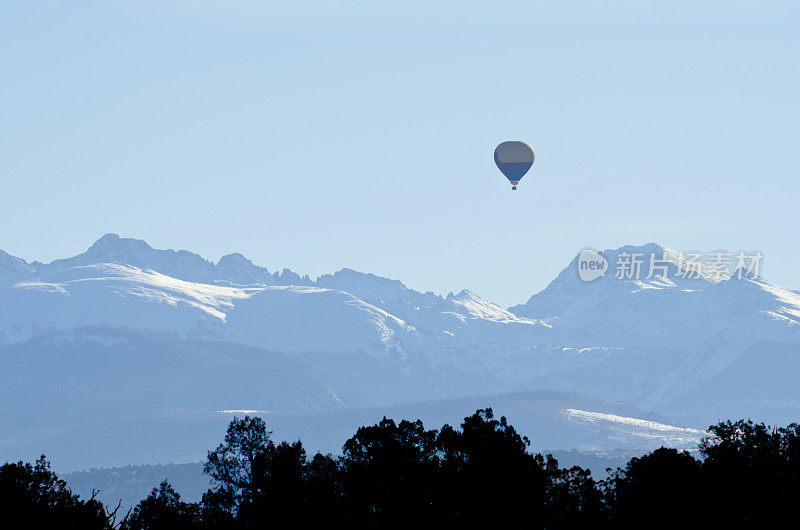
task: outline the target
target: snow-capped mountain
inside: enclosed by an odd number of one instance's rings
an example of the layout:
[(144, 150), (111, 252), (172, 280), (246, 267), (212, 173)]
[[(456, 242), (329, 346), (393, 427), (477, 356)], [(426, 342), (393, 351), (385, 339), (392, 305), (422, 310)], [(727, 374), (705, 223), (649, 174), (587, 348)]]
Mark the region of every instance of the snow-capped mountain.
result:
[(95, 242), (86, 252), (70, 258), (56, 260), (46, 264), (35, 262), (28, 263), (21, 259), (10, 255), (0, 250), (0, 286), (12, 284), (22, 280), (43, 277), (75, 267), (105, 263), (123, 264), (133, 267), (157, 271), (173, 278), (191, 282), (206, 283), (215, 283), (220, 282), (243, 285), (301, 284), (307, 280), (287, 270), (271, 275), (265, 268), (257, 266), (241, 254), (235, 253), (224, 256), (215, 264), (194, 253), (184, 250), (164, 250), (154, 249), (142, 240), (130, 238), (121, 238), (115, 234), (106, 234)]
[[(576, 259), (543, 291), (531, 297), (528, 303), (509, 309), (516, 314), (530, 318), (541, 318), (553, 328), (552, 344), (557, 344), (564, 351), (543, 367), (549, 381), (585, 392), (602, 394), (697, 418), (690, 410), (673, 408), (683, 393), (693, 391), (707, 403), (719, 401), (714, 394), (704, 394), (706, 383), (723, 373), (756, 344), (762, 344), (761, 351), (771, 351), (770, 343), (779, 349), (787, 348), (800, 356), (800, 299), (794, 291), (775, 286), (757, 276), (713, 275), (701, 267), (697, 278), (683, 279), (685, 261), (681, 254), (659, 245), (650, 244), (640, 247), (628, 247), (602, 252), (611, 264), (621, 253), (645, 255), (642, 270), (647, 271), (655, 258), (666, 271), (666, 280), (659, 274), (649, 279), (616, 279), (612, 273), (589, 284), (578, 279)], [(765, 379), (759, 391), (742, 399), (762, 402), (772, 420), (787, 421), (800, 412), (795, 401), (769, 398), (775, 386)], [(788, 368), (788, 356), (765, 364), (766, 373), (778, 376)], [(708, 422), (718, 416), (708, 415), (704, 417)], [(612, 392), (609, 384), (619, 389)]]
[[(522, 329), (544, 328), (541, 324), (518, 317), (468, 291), (444, 298), (430, 293), (423, 294), (406, 288), (399, 282), (346, 269), (313, 281), (287, 270), (272, 275), (238, 254), (223, 257), (216, 265), (187, 251), (155, 250), (142, 241), (106, 235), (81, 255), (47, 264), (14, 261), (14, 273), (0, 279), (7, 287), (0, 289), (0, 344), (11, 344), (32, 338), (44, 330), (63, 330), (98, 324), (173, 333), (184, 339), (222, 340), (289, 353), (315, 353), (364, 354), (395, 360), (406, 372), (430, 365), (456, 373), (462, 372), (476, 354), (461, 351), (483, 343), (488, 330), (497, 328), (496, 336), (505, 340), (503, 329), (513, 326)], [(470, 385), (462, 389), (440, 389), (446, 395), (460, 395)], [(465, 374), (459, 386), (470, 379)]]
[[(108, 234), (78, 256), (42, 264), (0, 253), (0, 364), (5, 395), (13, 401), (16, 388), (30, 378), (33, 365), (9, 364), (9, 349), (37, 350), (43, 337), (96, 336), (99, 328), (113, 345), (117, 334), (165, 333), (176, 344), (189, 340), (238, 345), (284, 354), (329, 380), (313, 407), (377, 405), (508, 392), (553, 389), (588, 394), (672, 413), (699, 427), (724, 416), (748, 414), (770, 421), (785, 421), (800, 415), (800, 391), (785, 381), (787, 373), (795, 374), (800, 351), (800, 295), (751, 275), (716, 274), (700, 265), (694, 278), (687, 277), (684, 255), (655, 244), (604, 251), (603, 256), (612, 264), (623, 254), (643, 254), (641, 278), (616, 279), (611, 271), (593, 282), (581, 281), (574, 259), (545, 290), (532, 296), (526, 304), (504, 309), (468, 290), (446, 296), (410, 290), (400, 282), (347, 269), (312, 280), (288, 270), (273, 274), (239, 254), (226, 255), (216, 264), (188, 251), (155, 250), (144, 242)], [(273, 401), (224, 405), (219, 408), (293, 408), (297, 403), (272, 397)], [(688, 406), (689, 396), (704, 407)], [(758, 378), (744, 383), (749, 373)]]
[(12, 284), (22, 280), (31, 278), (35, 276), (35, 270), (26, 262), (20, 258), (11, 255), (1, 250), (0, 251), (0, 286)]

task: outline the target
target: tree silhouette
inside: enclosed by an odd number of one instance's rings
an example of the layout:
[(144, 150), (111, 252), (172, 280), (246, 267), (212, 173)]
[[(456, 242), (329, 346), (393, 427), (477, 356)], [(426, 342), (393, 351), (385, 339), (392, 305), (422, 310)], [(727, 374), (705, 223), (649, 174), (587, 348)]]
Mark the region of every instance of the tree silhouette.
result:
[(706, 483), (706, 509), (716, 512), (715, 522), (745, 528), (775, 528), (794, 517), (795, 502), (800, 494), (800, 426), (793, 424), (786, 427), (778, 428), (743, 420), (723, 422), (709, 428), (711, 435), (702, 441), (700, 448), (704, 458), (703, 467)]
[(111, 522), (101, 503), (93, 498), (85, 501), (70, 491), (65, 482), (57, 477), (43, 454), (34, 464), (19, 462), (6, 464), (0, 467), (0, 528), (49, 528), (90, 530), (111, 529)]
[(242, 419), (234, 418), (229, 425), (224, 442), (209, 454), (204, 469), (214, 480), (214, 486), (204, 496), (201, 504), (203, 522), (208, 527), (230, 528), (234, 520), (240, 528), (261, 528), (266, 526), (292, 528), (318, 527), (324, 522), (334, 520), (339, 516), (340, 493), (338, 464), (332, 457), (318, 454), (309, 462), (301, 442), (274, 444), (262, 419), (246, 416)]
[(172, 487), (167, 480), (163, 480), (158, 487), (153, 489), (151, 493), (136, 506), (131, 515), (121, 526), (122, 530), (190, 530), (197, 527), (200, 521), (198, 505), (181, 502), (180, 496)]
[(657, 528), (672, 528), (685, 525), (690, 521), (694, 524), (706, 523), (713, 527), (703, 514), (703, 476), (700, 462), (686, 452), (679, 452), (674, 449), (661, 448), (645, 456), (631, 459), (623, 470), (618, 470), (606, 483), (608, 501), (612, 508), (612, 522), (615, 528), (641, 528), (645, 525)]
[(432, 516), (432, 489), (435, 485), (435, 474), (438, 467), (438, 459), (436, 455), (436, 431), (425, 430), (421, 421), (412, 422), (404, 420), (399, 423), (385, 417), (379, 423), (373, 426), (359, 428), (354, 436), (345, 442), (342, 460), (344, 493), (350, 512), (356, 523), (381, 528), (396, 527), (411, 524), (421, 518)]
[(259, 483), (257, 476), (262, 470), (267, 453), (274, 447), (265, 423), (261, 418), (245, 416), (241, 419), (234, 417), (229, 425), (223, 442), (213, 451), (209, 451), (203, 472), (211, 476), (215, 484), (213, 494), (209, 496), (209, 501), (213, 500), (219, 508), (231, 510), (245, 498), (255, 496)]
[(442, 455), (442, 478), (439, 490), (444, 513), (466, 527), (498, 527), (524, 520), (528, 526), (535, 528), (543, 526), (545, 519), (545, 505), (548, 480), (542, 455), (531, 455), (527, 450), (530, 443), (526, 437), (520, 435), (507, 422), (505, 417), (495, 419), (491, 408), (479, 410), (464, 420), (459, 431), (445, 425), (437, 438), (437, 446)]
[(567, 469), (559, 468), (557, 460), (548, 455), (545, 461), (545, 467), (548, 478), (548, 485), (546, 495), (546, 519), (548, 528), (603, 528), (608, 516), (603, 496), (598, 484), (591, 476), (591, 472), (577, 466)]
[[(695, 527), (761, 529), (776, 528), (794, 519), (794, 502), (800, 493), (800, 425), (775, 428), (745, 420), (723, 422), (710, 427), (700, 447), (702, 459), (677, 449), (662, 448), (632, 460), (599, 484), (581, 467), (563, 469), (553, 457), (529, 452), (530, 440), (516, 432), (504, 417), (496, 419), (491, 409), (480, 409), (455, 428), (445, 424), (440, 430), (427, 430), (421, 421), (395, 421), (385, 417), (375, 425), (362, 427), (344, 444), (341, 458), (318, 454), (309, 459), (301, 442), (274, 444), (263, 420), (248, 417), (232, 419), (222, 444), (208, 454), (205, 470), (214, 481), (199, 504), (183, 502), (167, 481), (160, 483), (119, 526), (123, 530), (224, 530), (267, 528), (322, 528), (391, 529), (423, 527), (490, 528), (517, 527), (549, 529), (602, 528), (614, 529)], [(19, 463), (0, 466), (0, 528), (107, 529), (115, 528), (114, 517), (93, 497), (85, 501), (70, 492), (43, 457), (34, 464)]]
[(238, 519), (248, 527), (257, 528), (269, 525), (280, 528), (300, 525), (305, 518), (305, 498), (307, 462), (303, 446), (299, 441), (292, 444), (284, 442), (277, 445), (269, 444), (266, 451), (257, 458), (253, 467), (253, 484), (250, 490), (243, 498), (238, 511)]

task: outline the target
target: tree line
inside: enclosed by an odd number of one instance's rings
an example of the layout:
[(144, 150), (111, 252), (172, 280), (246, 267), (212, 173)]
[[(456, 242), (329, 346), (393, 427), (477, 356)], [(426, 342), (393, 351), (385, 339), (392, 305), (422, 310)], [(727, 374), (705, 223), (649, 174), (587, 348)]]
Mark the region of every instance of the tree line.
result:
[(795, 519), (794, 504), (800, 493), (800, 425), (777, 428), (744, 420), (723, 422), (709, 428), (709, 435), (701, 442), (699, 456), (664, 447), (629, 462), (598, 482), (582, 467), (562, 468), (553, 457), (529, 452), (530, 441), (489, 409), (482, 409), (465, 419), (458, 429), (445, 424), (440, 430), (426, 430), (422, 422), (384, 419), (375, 425), (362, 427), (344, 444), (342, 455), (307, 454), (300, 441), (275, 443), (262, 419), (255, 417), (233, 418), (222, 443), (208, 454), (204, 467), (212, 485), (198, 503), (185, 503), (166, 480), (130, 511), (121, 515), (118, 507), (106, 507), (94, 497), (81, 499), (53, 472), (44, 456), (35, 463), (8, 463), (0, 467), (0, 522), (0, 527), (99, 530), (177, 530), (327, 528), (385, 529), (442, 527), (459, 528), (605, 528), (612, 529), (693, 527), (720, 528), (775, 528)]

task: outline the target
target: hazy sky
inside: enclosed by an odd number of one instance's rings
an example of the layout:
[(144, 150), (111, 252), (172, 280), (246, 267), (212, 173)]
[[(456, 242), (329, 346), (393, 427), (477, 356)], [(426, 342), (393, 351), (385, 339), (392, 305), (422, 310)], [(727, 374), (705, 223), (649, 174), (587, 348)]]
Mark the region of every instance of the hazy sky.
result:
[[(445, 293), (466, 287), (505, 306), (522, 302), (546, 285), (582, 246), (605, 248), (656, 241), (680, 250), (762, 250), (766, 278), (798, 289), (798, 197), (800, 3), (794, 2), (686, 2), (314, 1), (156, 1), (38, 2), (26, 0), (0, 3), (0, 248), (27, 259), (49, 260), (78, 253), (107, 231), (144, 239), (157, 248), (187, 248), (213, 260), (236, 250), (272, 270), (285, 267), (313, 276), (347, 267), (400, 279), (412, 288)], [(537, 162), (515, 193), (492, 163), (494, 145), (509, 139), (527, 140), (536, 150)]]

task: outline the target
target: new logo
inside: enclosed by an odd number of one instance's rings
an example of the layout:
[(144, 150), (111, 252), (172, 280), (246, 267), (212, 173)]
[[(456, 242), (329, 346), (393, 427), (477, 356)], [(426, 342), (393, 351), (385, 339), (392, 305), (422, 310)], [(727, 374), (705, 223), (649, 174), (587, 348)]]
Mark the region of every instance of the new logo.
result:
[(578, 273), (580, 279), (585, 282), (590, 282), (604, 276), (608, 268), (608, 260), (598, 252), (592, 249), (584, 249), (579, 253), (577, 261)]

